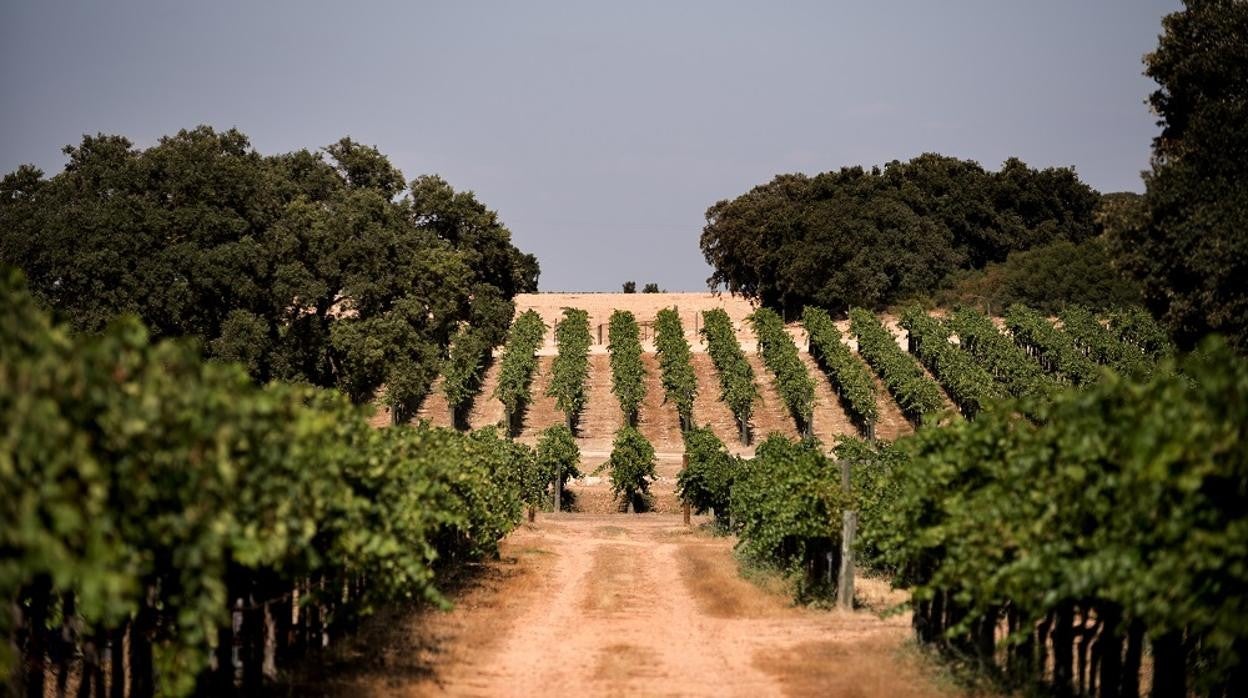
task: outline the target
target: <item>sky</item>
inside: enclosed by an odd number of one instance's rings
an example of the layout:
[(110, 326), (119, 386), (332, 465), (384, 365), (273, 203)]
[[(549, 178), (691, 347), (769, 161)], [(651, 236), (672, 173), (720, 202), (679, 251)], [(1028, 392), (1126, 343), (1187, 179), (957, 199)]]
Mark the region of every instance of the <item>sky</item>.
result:
[(667, 290), (704, 290), (710, 272), (698, 246), (706, 208), (782, 174), (875, 165), (932, 152), (975, 160), (993, 170), (1012, 155), (1034, 166), (1074, 166), (1083, 180), (1101, 191), (1140, 190), (1157, 122), (1144, 103), (1155, 85), (1143, 75), (1142, 55), (1156, 47), (1162, 16), (1179, 8), (1178, 0), (981, 0), (838, 2), (297, 2), (80, 2), (3, 0), (0, 4), (0, 173), (30, 162), (53, 175), (65, 165), (61, 148), (96, 132), (125, 135), (139, 147), (198, 124), (241, 129), (262, 154), (323, 147), (345, 136), (378, 147), (409, 178), (435, 172), (498, 212), (519, 247), (538, 256), (543, 291), (618, 290), (622, 281), (655, 282)]

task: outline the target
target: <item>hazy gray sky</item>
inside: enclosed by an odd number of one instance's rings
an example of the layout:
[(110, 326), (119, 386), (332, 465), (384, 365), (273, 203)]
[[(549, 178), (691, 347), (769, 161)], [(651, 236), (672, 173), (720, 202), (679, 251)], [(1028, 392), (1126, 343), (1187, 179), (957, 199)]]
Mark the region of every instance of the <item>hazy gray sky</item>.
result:
[(993, 170), (1012, 154), (1035, 166), (1074, 165), (1084, 180), (1102, 191), (1138, 190), (1156, 126), (1143, 101), (1154, 85), (1142, 75), (1141, 56), (1155, 46), (1162, 16), (1178, 7), (1178, 0), (823, 2), (390, 2), (4, 2), (0, 3), (0, 171), (31, 161), (51, 174), (64, 166), (60, 148), (94, 132), (123, 134), (142, 147), (185, 126), (239, 127), (264, 154), (326, 145), (345, 135), (379, 147), (408, 177), (435, 172), (497, 209), (521, 248), (539, 255), (542, 290), (616, 290), (623, 280), (656, 281), (669, 290), (702, 290), (709, 272), (697, 246), (706, 208), (783, 172), (819, 172), (855, 164), (872, 165), (931, 151), (977, 160)]

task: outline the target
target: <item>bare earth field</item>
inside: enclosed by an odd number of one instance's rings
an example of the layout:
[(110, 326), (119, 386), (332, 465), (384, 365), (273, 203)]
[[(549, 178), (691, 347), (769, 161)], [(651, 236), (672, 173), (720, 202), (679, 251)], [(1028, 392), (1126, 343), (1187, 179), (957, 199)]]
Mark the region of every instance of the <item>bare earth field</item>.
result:
[[(740, 578), (731, 540), (683, 526), (676, 514), (612, 515), (564, 514), (521, 527), (504, 541), (500, 560), (485, 564), (454, 592), (455, 609), (392, 612), (373, 619), (315, 670), (286, 687), (290, 695), (505, 696), (953, 696), (958, 690), (912, 648), (906, 615), (883, 618), (870, 609), (849, 613), (792, 607), (783, 591), (766, 589)], [(897, 600), (885, 584), (861, 579), (859, 598), (882, 608)]]

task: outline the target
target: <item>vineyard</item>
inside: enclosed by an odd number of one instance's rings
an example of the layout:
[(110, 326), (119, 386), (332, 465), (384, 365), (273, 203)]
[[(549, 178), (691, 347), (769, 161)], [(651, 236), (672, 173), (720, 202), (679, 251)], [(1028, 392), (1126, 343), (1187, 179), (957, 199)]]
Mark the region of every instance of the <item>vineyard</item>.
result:
[[(491, 557), (514, 529), (540, 512), (678, 512), (682, 504), (734, 537), (742, 560), (776, 572), (799, 601), (833, 598), (844, 563), (891, 577), (909, 596), (915, 638), (986, 669), (1006, 684), (1083, 695), (1220, 693), (1240, 678), (1248, 578), (1222, 561), (1248, 556), (1242, 525), (1244, 448), (1238, 437), (1248, 384), (1244, 362), (1217, 343), (1182, 361), (1150, 318), (1130, 310), (1099, 316), (1073, 307), (1055, 319), (1017, 305), (1002, 323), (967, 308), (934, 315), (912, 307), (897, 321), (855, 309), (845, 321), (811, 307), (790, 327), (776, 313), (697, 294), (651, 299), (518, 296), (511, 329), (486, 336), (467, 324), (453, 334), (432, 394), (446, 398), (437, 409), (420, 408), (412, 424), (371, 428), (366, 414), (327, 391), (279, 384), (258, 388), (228, 363), (202, 362), (188, 346), (148, 340), (141, 326), (121, 321), (99, 337), (79, 338), (38, 311), (17, 280), (8, 280), (5, 301), (18, 312), (4, 323), (5, 496), (15, 502), (0, 583), (23, 600), (20, 620), (1, 629), (17, 641), (3, 666), (86, 687), (80, 695), (104, 695), (108, 686), (127, 685), (131, 695), (252, 692), (351, 633), (375, 608), (414, 598), (444, 604), (441, 576), (456, 566)], [(892, 442), (874, 439), (880, 418), (889, 412), (907, 415), (913, 432)], [(731, 419), (711, 420), (693, 407), (699, 393), (709, 393)], [(843, 424), (828, 443), (812, 437), (814, 423)], [(849, 559), (841, 521), (851, 511), (857, 526)], [(543, 411), (531, 408), (539, 394), (551, 399)]]

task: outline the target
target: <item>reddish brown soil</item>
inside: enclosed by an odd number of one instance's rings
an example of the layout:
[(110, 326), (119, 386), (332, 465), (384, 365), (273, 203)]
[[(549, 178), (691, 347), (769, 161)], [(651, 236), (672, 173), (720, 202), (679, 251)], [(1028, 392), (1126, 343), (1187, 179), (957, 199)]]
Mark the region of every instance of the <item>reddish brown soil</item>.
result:
[[(294, 695), (632, 696), (944, 696), (957, 694), (910, 645), (908, 623), (903, 615), (882, 619), (871, 610), (851, 613), (794, 608), (783, 594), (743, 580), (731, 551), (732, 541), (683, 526), (675, 515), (545, 515), (504, 541), (501, 560), (486, 565), (456, 596), (456, 608), (449, 613), (430, 610), (388, 615), (369, 624), (311, 676), (303, 677), (289, 689)], [(878, 581), (860, 580), (861, 595), (892, 598)]]
[(779, 433), (792, 439), (798, 438), (796, 423), (774, 386), (774, 375), (767, 369), (760, 356), (752, 351), (747, 351), (747, 359), (753, 368), (760, 395), (754, 406), (754, 412), (751, 421), (755, 445), (772, 433)]
[[(760, 395), (751, 420), (755, 444), (773, 431), (794, 438), (798, 434), (793, 420), (772, 385), (773, 378), (757, 355), (757, 342), (744, 319), (754, 308), (743, 299), (700, 293), (642, 294), (600, 293), (546, 293), (521, 295), (516, 298), (517, 312), (534, 309), (552, 326), (564, 307), (577, 307), (589, 312), (593, 341), (586, 407), (581, 417), (578, 441), (583, 453), (583, 468), (589, 473), (606, 460), (615, 432), (624, 421), (610, 386), (611, 378), (606, 345), (606, 324), (616, 308), (632, 310), (641, 323), (650, 323), (660, 308), (677, 307), (693, 350), (693, 364), (700, 388), (694, 409), (696, 422), (709, 425), (734, 453), (751, 457), (755, 448), (740, 445), (733, 416), (719, 398), (719, 380), (697, 332), (704, 309), (725, 308), (735, 325), (738, 338), (754, 368)], [(658, 452), (660, 473), (675, 476), (683, 449), (677, 416), (673, 406), (664, 402), (650, 328), (643, 325), (644, 360), (649, 371), (647, 397), (641, 409), (639, 427)], [(836, 435), (857, 433), (833, 392), (806, 352), (806, 336), (799, 324), (788, 328), (818, 385), (813, 429), (827, 448), (833, 447)], [(532, 400), (525, 415), (520, 440), (532, 444), (541, 430), (564, 419), (544, 392), (549, 382), (549, 366), (556, 352), (553, 332), (547, 332), (532, 387)], [(469, 420), (473, 429), (503, 423), (503, 406), (493, 396), (500, 366), (496, 360), (488, 369)], [(890, 441), (912, 430), (883, 386), (878, 383), (880, 416), (876, 436)], [(416, 416), (443, 427), (450, 424), (449, 409), (440, 391), (440, 378)], [(898, 328), (896, 318), (885, 315), (882, 319), (904, 349), (904, 330)], [(389, 423), (389, 414), (379, 407), (372, 422), (379, 427)], [(848, 335), (848, 321), (837, 323), (851, 348), (856, 345)], [(598, 342), (600, 328), (603, 342)]]
[(701, 352), (693, 354), (691, 362), (698, 380), (699, 390), (695, 399), (694, 412), (695, 422), (700, 426), (709, 426), (731, 452), (738, 454), (745, 452), (741, 444), (737, 422), (727, 404), (720, 399), (721, 389), (720, 378), (709, 355)]

